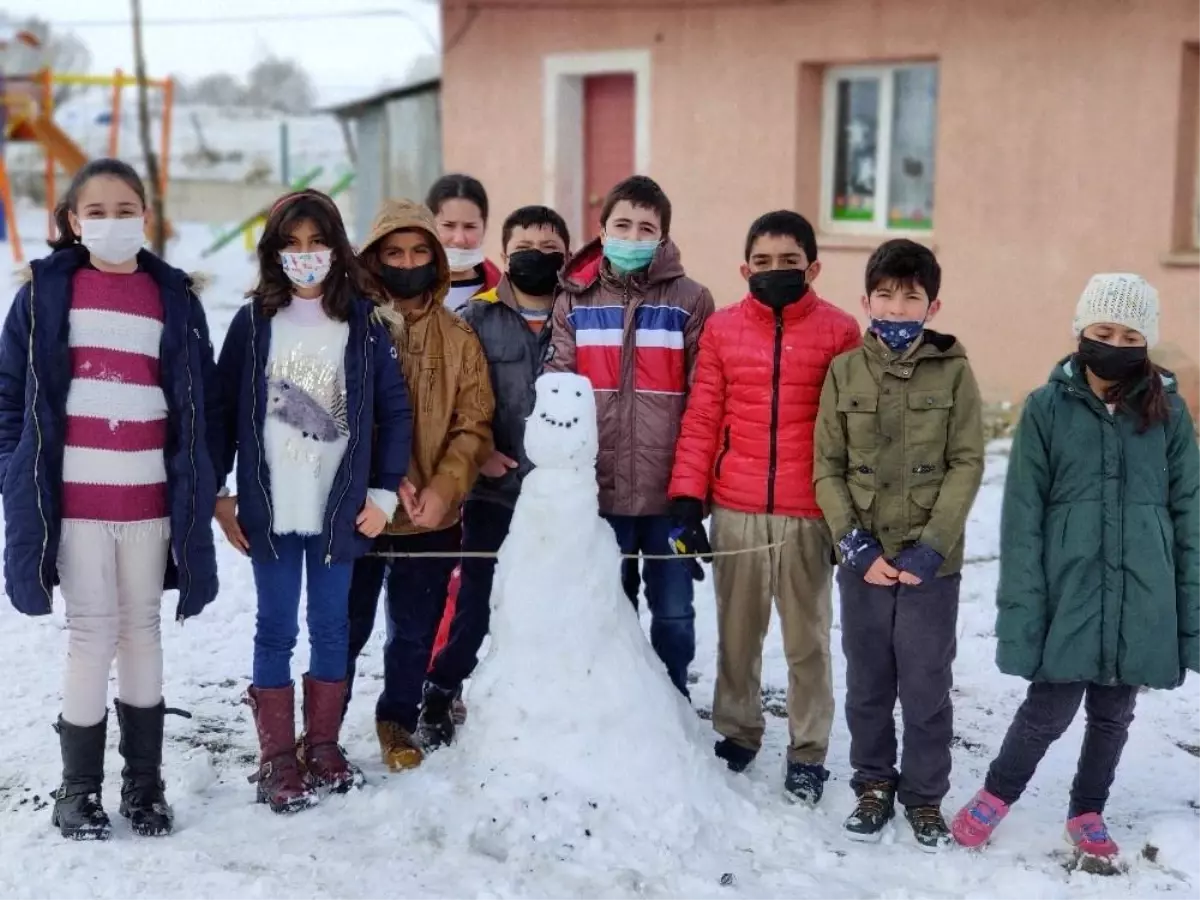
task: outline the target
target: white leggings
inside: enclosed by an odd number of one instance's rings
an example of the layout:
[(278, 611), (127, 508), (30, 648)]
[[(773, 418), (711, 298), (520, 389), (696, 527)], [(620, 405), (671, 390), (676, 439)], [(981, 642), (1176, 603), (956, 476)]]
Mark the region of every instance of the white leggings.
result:
[(69, 520), (63, 522), (58, 566), (69, 638), (68, 655), (63, 693), (62, 718), (80, 727), (98, 724), (106, 715), (109, 677), (114, 656), (117, 660), (119, 700), (133, 707), (154, 707), (162, 697), (163, 667), (160, 622), (163, 587), (169, 544), (167, 524), (158, 522), (121, 525)]

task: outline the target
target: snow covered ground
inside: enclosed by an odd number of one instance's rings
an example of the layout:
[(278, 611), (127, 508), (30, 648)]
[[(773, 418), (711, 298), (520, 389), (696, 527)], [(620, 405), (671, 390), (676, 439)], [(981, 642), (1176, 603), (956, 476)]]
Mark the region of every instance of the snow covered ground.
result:
[[(50, 827), (47, 799), (59, 776), (57, 739), (50, 726), (58, 712), (66, 639), (61, 604), (51, 617), (29, 620), (0, 602), (0, 657), (7, 663), (0, 696), (6, 747), (0, 758), (0, 897), (511, 897), (929, 897), (1120, 898), (1200, 896), (1199, 679), (1191, 678), (1181, 691), (1144, 693), (1108, 810), (1113, 833), (1127, 853), (1128, 875), (1107, 878), (1065, 871), (1060, 856), (1067, 795), (1082, 734), (1081, 719), (1050, 752), (1026, 795), (982, 855), (955, 850), (934, 857), (918, 851), (904, 825), (876, 847), (849, 844), (838, 830), (850, 807), (847, 732), (839, 711), (833, 734), (826, 799), (816, 811), (791, 806), (781, 798), (786, 671), (777, 629), (768, 637), (763, 673), (768, 729), (765, 749), (746, 776), (732, 776), (714, 763), (710, 769), (728, 821), (681, 807), (674, 816), (651, 819), (636, 801), (611, 804), (540, 794), (537, 785), (488, 784), (458, 747), (437, 753), (417, 771), (390, 776), (378, 761), (371, 699), (381, 680), (381, 636), (377, 634), (360, 665), (361, 691), (350, 712), (343, 742), (369, 778), (363, 792), (325, 800), (316, 810), (284, 819), (255, 804), (246, 777), (253, 769), (257, 746), (248, 708), (239, 702), (249, 679), (255, 603), (250, 568), (218, 535), (223, 592), (215, 604), (184, 627), (165, 623), (167, 703), (192, 711), (194, 719), (167, 719), (166, 777), (179, 831), (168, 840), (135, 839), (119, 818), (114, 839), (106, 845), (64, 843)], [(1000, 493), (1006, 469), (1006, 444), (990, 448), (986, 479), (970, 523), (956, 674), (955, 772), (945, 811), (950, 815), (978, 786), (1023, 693), (1024, 682), (998, 675), (994, 667), (993, 609)], [(216, 276), (204, 297), (218, 342), (254, 273), (238, 247), (199, 263), (208, 228), (183, 224), (171, 261)], [(698, 589), (694, 703), (703, 712), (711, 702), (716, 638), (710, 579)], [(528, 648), (529, 663), (553, 680), (558, 658), (579, 648), (570, 643)], [(115, 815), (120, 765), (113, 724), (108, 762), (108, 806)], [(31, 252), (42, 238), (43, 215), (27, 210), (22, 225)], [(656, 749), (642, 734), (623, 735), (629, 754), (654, 756)], [(845, 672), (835, 623), (835, 686), (840, 699)], [(307, 649), (302, 636), (293, 671), (304, 671)], [(0, 244), (0, 273), (11, 269), (6, 245)]]

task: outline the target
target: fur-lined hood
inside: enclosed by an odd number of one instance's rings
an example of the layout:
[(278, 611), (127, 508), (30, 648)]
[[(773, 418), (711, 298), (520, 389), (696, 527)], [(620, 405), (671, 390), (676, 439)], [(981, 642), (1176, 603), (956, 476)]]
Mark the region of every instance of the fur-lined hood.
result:
[[(188, 288), (198, 297), (211, 286), (214, 280), (211, 274), (204, 272), (182, 272)], [(27, 263), (14, 273), (15, 281), (20, 288), (31, 282), (33, 278), (33, 265), (42, 263), (61, 252), (79, 253), (75, 248), (69, 248), (64, 251), (57, 251), (49, 256)], [(141, 250), (139, 254), (139, 264), (143, 269), (147, 268), (143, 263), (145, 256), (150, 256), (161, 265), (169, 267), (169, 264), (145, 250)]]
[(417, 202), (405, 199), (386, 200), (373, 222), (370, 232), (360, 251), (360, 255), (368, 252), (391, 233), (401, 230), (420, 230), (428, 235), (438, 270), (438, 280), (432, 291), (434, 303), (442, 304), (450, 289), (451, 277), (446, 253), (437, 234), (436, 225), (433, 215), (427, 207)]

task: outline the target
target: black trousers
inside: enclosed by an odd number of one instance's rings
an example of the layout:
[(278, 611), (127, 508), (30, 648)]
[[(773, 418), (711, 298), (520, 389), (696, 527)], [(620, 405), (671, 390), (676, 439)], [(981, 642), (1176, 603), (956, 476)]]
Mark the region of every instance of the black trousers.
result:
[[(449, 581), (459, 560), (453, 556), (417, 558), (366, 556), (355, 563), (349, 598), (350, 627), (347, 704), (356, 673), (356, 661), (373, 632), (380, 592), (386, 581), (386, 606), (390, 630), (384, 649), (384, 687), (376, 705), (376, 720), (394, 722), (411, 731), (416, 730), (423, 688), (437, 631), (444, 612)], [(376, 541), (375, 550), (381, 552), (433, 552), (456, 553), (461, 548), (462, 528), (456, 525), (440, 531), (396, 536), (382, 536)]]
[(1070, 726), (1082, 701), (1085, 707), (1087, 723), (1075, 778), (1071, 788), (1069, 818), (1091, 812), (1103, 812), (1134, 714), (1138, 688), (1124, 685), (1106, 686), (1083, 682), (1065, 683), (1033, 683), (1007, 732), (999, 754), (990, 766), (984, 787), (1007, 804), (1012, 804), (1021, 796), (1048, 749)]

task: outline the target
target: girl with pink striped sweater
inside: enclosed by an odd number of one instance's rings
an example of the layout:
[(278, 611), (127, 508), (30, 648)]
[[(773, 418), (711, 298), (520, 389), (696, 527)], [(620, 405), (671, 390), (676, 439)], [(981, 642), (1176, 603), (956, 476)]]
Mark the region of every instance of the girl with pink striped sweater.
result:
[(63, 770), (52, 821), (69, 839), (108, 839), (112, 828), (101, 802), (107, 723), (108, 680), (115, 658), (118, 678), (116, 706), (123, 763), (120, 811), (138, 835), (164, 835), (173, 829), (173, 813), (165, 798), (161, 770), (164, 714), (160, 613), (164, 588), (179, 589), (178, 620), (193, 616), (216, 596), (217, 574), (210, 522), (216, 499), (215, 474), (206, 449), (205, 397), (212, 392), (215, 370), (204, 312), (188, 276), (141, 248), (147, 214), (143, 184), (133, 168), (115, 159), (98, 159), (79, 171), (56, 213), (59, 234), (48, 257), (35, 261), (7, 316), (0, 342), (0, 480), (5, 522), (4, 569), (6, 592), (19, 611), (33, 616), (50, 613), (54, 586), (60, 585), (66, 613), (68, 653), (59, 731)]

